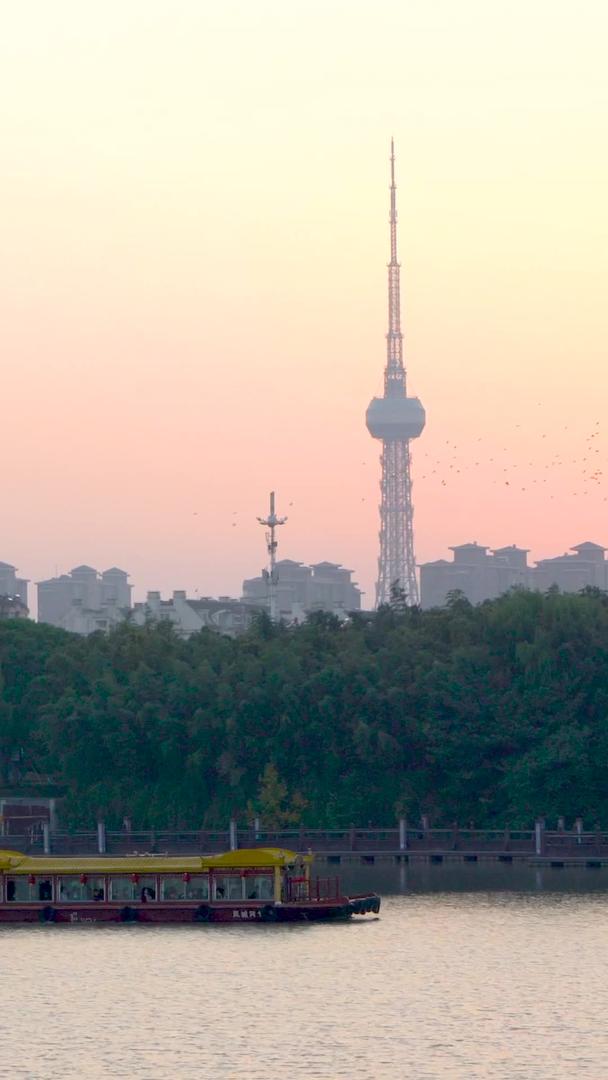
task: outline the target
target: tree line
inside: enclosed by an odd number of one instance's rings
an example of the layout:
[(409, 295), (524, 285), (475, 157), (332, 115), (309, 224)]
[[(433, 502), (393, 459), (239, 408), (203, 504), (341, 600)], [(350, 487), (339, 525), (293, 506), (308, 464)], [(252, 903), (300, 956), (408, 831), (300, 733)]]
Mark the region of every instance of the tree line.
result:
[(475, 607), (454, 593), (444, 609), (407, 608), (399, 597), (373, 615), (355, 614), (345, 623), (320, 612), (298, 626), (272, 625), (262, 613), (248, 632), (235, 640), (205, 630), (183, 641), (166, 622), (139, 627), (125, 623), (109, 633), (81, 637), (24, 620), (0, 620), (0, 782), (4, 791), (50, 780), (62, 792), (62, 821), (71, 827), (90, 828), (98, 817), (117, 828), (127, 816), (136, 828), (223, 828), (231, 815), (244, 822), (257, 814), (269, 828), (301, 823), (308, 826), (391, 825), (401, 813), (413, 822), (426, 814), (435, 826), (472, 822), (479, 827), (529, 827), (535, 817), (579, 816), (608, 825), (608, 595), (589, 588), (577, 595), (516, 590)]

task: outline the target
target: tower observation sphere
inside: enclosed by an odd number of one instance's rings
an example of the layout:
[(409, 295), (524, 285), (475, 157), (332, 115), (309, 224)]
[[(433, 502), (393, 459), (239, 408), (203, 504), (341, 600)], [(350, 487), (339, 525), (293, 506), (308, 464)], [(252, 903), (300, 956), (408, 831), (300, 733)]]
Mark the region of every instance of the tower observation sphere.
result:
[(388, 440), (392, 439), (407, 440), (416, 438), (421, 434), (425, 424), (425, 412), (419, 398), (400, 397), (387, 398), (372, 398), (366, 413), (366, 424), (369, 432), (375, 439)]
[(388, 309), (387, 358), (384, 375), (384, 397), (373, 397), (366, 412), (366, 425), (372, 437), (381, 440), (383, 445), (381, 458), (380, 549), (376, 590), (376, 606), (387, 603), (394, 587), (404, 590), (408, 604), (418, 604), (418, 589), (414, 548), (410, 441), (421, 435), (427, 418), (419, 398), (407, 396), (406, 372), (403, 357), (403, 338), (400, 319), (400, 265), (397, 258), (397, 222), (394, 144), (391, 139), (390, 231), (391, 257), (388, 266)]

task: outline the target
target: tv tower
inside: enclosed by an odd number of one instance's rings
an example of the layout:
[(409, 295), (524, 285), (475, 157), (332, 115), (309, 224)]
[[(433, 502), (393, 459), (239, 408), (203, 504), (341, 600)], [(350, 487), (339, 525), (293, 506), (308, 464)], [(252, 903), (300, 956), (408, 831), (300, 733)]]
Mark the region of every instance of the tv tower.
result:
[(410, 606), (419, 603), (414, 550), (410, 441), (420, 435), (425, 425), (425, 411), (419, 399), (407, 396), (406, 373), (403, 358), (403, 338), (400, 319), (400, 265), (397, 259), (397, 221), (394, 143), (391, 138), (390, 233), (390, 261), (388, 265), (388, 311), (387, 358), (384, 376), (384, 397), (372, 399), (366, 414), (366, 425), (372, 437), (382, 440), (381, 468), (380, 545), (376, 591), (376, 607), (390, 600), (392, 586), (404, 589)]
[(270, 512), (267, 518), (258, 517), (257, 519), (260, 524), (267, 528), (266, 537), (267, 549), (269, 557), (269, 568), (262, 572), (268, 583), (269, 616), (272, 622), (276, 622), (278, 617), (277, 591), (278, 575), (276, 567), (276, 552), (279, 544), (275, 534), (276, 528), (287, 521), (287, 517), (278, 517), (275, 512), (275, 492), (270, 492)]

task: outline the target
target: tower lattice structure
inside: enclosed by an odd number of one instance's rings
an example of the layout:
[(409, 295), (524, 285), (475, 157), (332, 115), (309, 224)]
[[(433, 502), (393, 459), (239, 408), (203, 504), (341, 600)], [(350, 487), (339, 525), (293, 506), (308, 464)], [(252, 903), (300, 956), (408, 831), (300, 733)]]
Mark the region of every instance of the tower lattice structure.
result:
[(371, 436), (382, 441), (381, 467), (380, 544), (376, 590), (376, 606), (387, 603), (394, 587), (404, 590), (408, 604), (418, 604), (418, 591), (414, 546), (410, 442), (421, 434), (425, 424), (425, 411), (419, 399), (407, 395), (406, 371), (403, 359), (403, 340), (400, 311), (400, 266), (397, 255), (397, 220), (394, 143), (391, 138), (390, 233), (390, 261), (388, 265), (388, 310), (387, 357), (384, 375), (384, 397), (372, 399), (366, 414), (366, 423)]

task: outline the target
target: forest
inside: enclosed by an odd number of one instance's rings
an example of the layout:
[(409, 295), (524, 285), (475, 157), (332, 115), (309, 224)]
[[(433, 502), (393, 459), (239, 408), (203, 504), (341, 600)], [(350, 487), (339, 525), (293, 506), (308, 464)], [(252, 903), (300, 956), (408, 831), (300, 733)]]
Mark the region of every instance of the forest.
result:
[(401, 813), (414, 822), (426, 813), (434, 826), (473, 822), (478, 827), (529, 827), (536, 817), (578, 816), (608, 826), (608, 595), (589, 589), (577, 594), (514, 591), (475, 607), (453, 593), (446, 608), (427, 611), (407, 607), (400, 596), (374, 614), (355, 614), (346, 622), (318, 613), (299, 626), (273, 625), (262, 613), (248, 633), (235, 640), (204, 631), (183, 641), (166, 622), (139, 628), (126, 622), (111, 633), (80, 637), (22, 619), (0, 620), (0, 786), (3, 792), (41, 791), (49, 784), (62, 795), (61, 820), (72, 828), (92, 828), (97, 818), (119, 827), (127, 816), (136, 828), (223, 828), (231, 815), (244, 822), (259, 814), (267, 828), (298, 824), (321, 827), (392, 825)]

